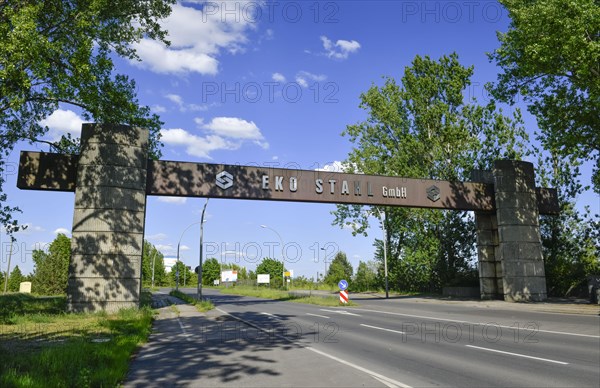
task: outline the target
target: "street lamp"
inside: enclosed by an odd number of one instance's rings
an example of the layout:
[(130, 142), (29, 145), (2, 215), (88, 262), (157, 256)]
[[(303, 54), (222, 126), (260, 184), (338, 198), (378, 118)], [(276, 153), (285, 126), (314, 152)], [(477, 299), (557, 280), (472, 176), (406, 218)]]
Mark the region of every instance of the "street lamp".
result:
[(387, 230), (385, 226), (385, 222), (386, 216), (385, 211), (382, 212), (379, 208), (375, 208), (378, 212), (381, 218), (382, 229), (383, 231), (383, 243), (384, 265), (385, 288), (386, 295), (386, 299), (390, 298), (389, 297), (388, 277), (387, 256)]
[(176, 290), (178, 290), (179, 280), (179, 266), (178, 264), (180, 260), (180, 244), (183, 237), (183, 236), (188, 229), (195, 225), (200, 224), (202, 223), (200, 222), (196, 222), (187, 226), (183, 231), (178, 242), (177, 247), (176, 276)]
[(156, 248), (154, 248), (152, 258), (152, 277), (151, 281), (152, 285), (152, 288), (154, 288), (155, 270), (155, 257), (157, 252)]
[[(266, 225), (260, 225), (261, 228), (265, 228), (270, 230), (272, 231), (279, 237), (281, 246), (282, 256), (283, 263), (285, 263), (284, 251), (284, 247), (283, 240), (280, 234), (274, 229)], [(282, 287), (285, 288), (285, 277), (283, 272), (282, 275)]]
[(205, 212), (209, 199), (207, 198), (202, 211), (200, 225), (200, 232), (199, 263), (197, 281), (197, 300), (200, 301), (202, 300), (202, 277), (203, 271), (202, 273), (203, 257), (203, 225), (206, 221), (204, 218)]
[(325, 271), (323, 275), (323, 280), (327, 275), (327, 263), (326, 258), (327, 260), (327, 255), (326, 248), (324, 247), (322, 247), (319, 249), (325, 252), (324, 260), (323, 258), (324, 263), (324, 267)]

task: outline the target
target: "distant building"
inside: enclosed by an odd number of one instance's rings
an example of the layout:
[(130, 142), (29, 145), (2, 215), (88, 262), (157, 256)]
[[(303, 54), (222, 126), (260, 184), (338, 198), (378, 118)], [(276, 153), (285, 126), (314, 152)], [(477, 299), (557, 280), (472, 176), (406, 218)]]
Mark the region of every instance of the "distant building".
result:
[(166, 272), (169, 273), (170, 273), (173, 266), (175, 266), (177, 259), (176, 257), (164, 257), (163, 260)]

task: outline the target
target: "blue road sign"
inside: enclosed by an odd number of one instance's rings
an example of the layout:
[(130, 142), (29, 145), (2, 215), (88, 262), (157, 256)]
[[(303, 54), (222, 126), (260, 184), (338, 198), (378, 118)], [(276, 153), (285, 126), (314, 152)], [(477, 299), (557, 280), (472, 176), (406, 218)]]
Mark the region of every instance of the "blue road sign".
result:
[(345, 280), (341, 280), (338, 284), (338, 285), (341, 291), (342, 290), (346, 290), (348, 287), (348, 282)]

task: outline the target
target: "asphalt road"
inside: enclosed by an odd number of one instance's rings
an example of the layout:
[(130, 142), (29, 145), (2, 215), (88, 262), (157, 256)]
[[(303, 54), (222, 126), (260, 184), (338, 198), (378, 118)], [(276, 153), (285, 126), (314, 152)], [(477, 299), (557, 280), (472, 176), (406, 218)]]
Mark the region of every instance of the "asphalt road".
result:
[(216, 290), (205, 289), (205, 296), (209, 297), (221, 312), (229, 314), (263, 331), (239, 331), (238, 336), (262, 336), (263, 340), (285, 337), (292, 343), (303, 345), (315, 354), (338, 362), (339, 368), (331, 374), (360, 371), (381, 377), (385, 385), (487, 387), (600, 387), (600, 316), (546, 313), (527, 311), (526, 304), (520, 309), (489, 309), (466, 303), (426, 303), (408, 298), (361, 300), (360, 307), (333, 308), (220, 294)]

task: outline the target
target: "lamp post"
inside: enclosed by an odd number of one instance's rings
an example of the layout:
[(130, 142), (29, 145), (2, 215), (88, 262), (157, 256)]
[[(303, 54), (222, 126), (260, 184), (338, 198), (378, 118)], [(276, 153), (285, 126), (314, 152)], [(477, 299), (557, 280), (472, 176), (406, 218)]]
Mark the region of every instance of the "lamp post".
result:
[(327, 257), (327, 253), (325, 247), (321, 247), (320, 250), (324, 251), (325, 253), (323, 261), (324, 261), (324, 271), (325, 269), (323, 276), (323, 280), (327, 275), (327, 260), (326, 262)]
[(185, 228), (181, 234), (180, 238), (177, 245), (177, 250), (176, 271), (176, 290), (178, 290), (179, 282), (179, 266), (178, 264), (180, 260), (180, 244), (183, 237), (183, 236), (188, 229), (193, 226), (202, 223), (200, 222), (196, 222), (189, 225)]
[(200, 301), (202, 300), (202, 277), (203, 271), (202, 273), (203, 257), (203, 225), (206, 221), (204, 218), (205, 212), (209, 199), (207, 198), (202, 211), (201, 216), (200, 226), (199, 259), (199, 263), (197, 281), (197, 300)]
[(154, 288), (155, 270), (155, 258), (157, 250), (154, 247), (152, 258), (152, 278), (151, 280), (152, 288)]
[(7, 271), (5, 277), (4, 289), (3, 293), (5, 294), (7, 293), (7, 289), (9, 277), (11, 263), (11, 259), (13, 250), (13, 244), (12, 235), (11, 238), (11, 242), (8, 259), (8, 264)]
[[(284, 247), (283, 240), (280, 234), (274, 229), (266, 225), (260, 225), (261, 228), (265, 228), (270, 230), (274, 232), (278, 237), (280, 240), (282, 254), (282, 258), (284, 264), (285, 262), (284, 251)], [(282, 287), (285, 288), (285, 277), (283, 272), (282, 275)], [(285, 269), (285, 264), (284, 267), (283, 269)]]

